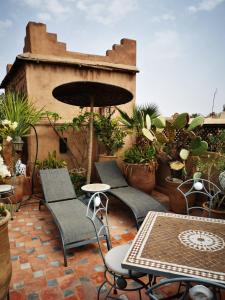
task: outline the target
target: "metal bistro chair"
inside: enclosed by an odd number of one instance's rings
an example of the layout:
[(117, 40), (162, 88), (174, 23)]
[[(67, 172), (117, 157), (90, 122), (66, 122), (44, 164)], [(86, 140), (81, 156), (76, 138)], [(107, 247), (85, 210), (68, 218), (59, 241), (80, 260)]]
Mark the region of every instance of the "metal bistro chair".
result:
[[(211, 211), (213, 204), (213, 202), (221, 191), (214, 183), (209, 181), (209, 180), (204, 179), (201, 178), (197, 179), (191, 179), (187, 180), (179, 185), (177, 188), (182, 194), (184, 196), (186, 205), (186, 211), (187, 215), (189, 215), (191, 210), (196, 209), (204, 210), (208, 212), (208, 216), (211, 217)], [(189, 205), (188, 196), (192, 195), (193, 194), (201, 194), (206, 196), (207, 198), (208, 207), (207, 208), (200, 206), (191, 206)]]
[[(94, 227), (100, 252), (105, 268), (104, 276), (105, 280), (100, 286), (98, 290), (98, 300), (100, 297), (101, 290), (107, 282), (110, 286), (109, 290), (106, 295), (104, 299), (120, 299), (115, 296), (110, 296), (111, 291), (113, 290), (113, 294), (116, 295), (118, 290), (127, 291), (137, 291), (139, 294), (139, 299), (142, 299), (141, 295), (141, 291), (144, 287), (146, 289), (150, 286), (150, 282), (153, 278), (149, 275), (147, 284), (143, 282), (140, 278), (146, 276), (146, 274), (141, 273), (134, 271), (130, 271), (121, 267), (121, 264), (131, 244), (125, 244), (112, 248), (112, 243), (110, 238), (110, 234), (108, 220), (107, 216), (108, 202), (108, 198), (105, 194), (101, 192), (97, 192), (91, 196), (88, 204), (86, 216), (92, 223)], [(106, 232), (108, 236), (109, 246), (108, 252), (104, 255), (103, 245), (100, 242), (100, 238), (99, 238), (102, 234), (102, 232)], [(98, 230), (96, 223), (99, 214), (103, 220), (104, 219), (102, 227)], [(131, 282), (135, 283), (135, 286), (130, 286)]]
[[(159, 283), (152, 286), (148, 289), (147, 294), (148, 294), (150, 299), (156, 300), (161, 299), (161, 295), (160, 291), (157, 290), (161, 288), (162, 287), (167, 287), (168, 289), (168, 285), (176, 283), (185, 283), (184, 290), (178, 294), (174, 295), (173, 299), (177, 299), (181, 300), (185, 299), (200, 300), (211, 300), (222, 299), (221, 296), (221, 290), (225, 290), (225, 286), (224, 284), (213, 281), (204, 280), (199, 278), (186, 278), (179, 277), (181, 278), (165, 279), (164, 279)], [(160, 293), (160, 297), (159, 299), (159, 295)]]

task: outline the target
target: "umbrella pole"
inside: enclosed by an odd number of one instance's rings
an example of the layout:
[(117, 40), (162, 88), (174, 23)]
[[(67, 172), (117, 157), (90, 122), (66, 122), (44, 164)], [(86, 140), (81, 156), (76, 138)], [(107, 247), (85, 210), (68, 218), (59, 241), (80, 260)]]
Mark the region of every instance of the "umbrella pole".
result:
[(93, 142), (93, 113), (94, 101), (92, 97), (91, 101), (90, 112), (89, 129), (89, 141), (88, 158), (87, 176), (87, 184), (89, 184), (91, 179), (92, 161)]

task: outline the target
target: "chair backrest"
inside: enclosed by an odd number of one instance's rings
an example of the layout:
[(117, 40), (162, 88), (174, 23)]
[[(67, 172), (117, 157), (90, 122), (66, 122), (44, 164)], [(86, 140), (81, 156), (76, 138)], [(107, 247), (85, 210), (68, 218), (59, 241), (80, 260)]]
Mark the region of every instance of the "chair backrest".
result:
[[(167, 289), (171, 289), (167, 286), (175, 283), (185, 283), (187, 288), (185, 288), (184, 294), (179, 296), (179, 299), (188, 299), (197, 300), (201, 299), (208, 300), (212, 300), (217, 299), (216, 294), (220, 289), (224, 290), (225, 288), (225, 284), (220, 283), (212, 281), (208, 281), (207, 279), (193, 278), (189, 278), (179, 277), (181, 278), (165, 279), (164, 279), (159, 283), (152, 286), (148, 289), (147, 293), (150, 297), (150, 299), (156, 300), (160, 299), (157, 296), (157, 290), (162, 287), (167, 287)], [(193, 283), (198, 285), (193, 285)], [(159, 295), (159, 290), (158, 293)]]
[(61, 168), (57, 169), (48, 169), (40, 170), (40, 176), (43, 190), (46, 202), (55, 202), (67, 200), (76, 198), (76, 194), (67, 169), (65, 168)]
[(102, 183), (108, 184), (112, 188), (127, 187), (128, 185), (124, 177), (115, 160), (111, 161), (101, 162), (96, 162), (95, 164), (97, 171)]
[[(90, 199), (87, 207), (86, 216), (91, 222), (93, 225), (95, 231), (100, 253), (104, 263), (105, 265), (104, 252), (102, 246), (100, 242), (101, 238), (103, 235), (107, 235), (107, 238), (108, 248), (111, 248), (112, 246), (110, 235), (108, 219), (107, 211), (108, 209), (108, 198), (105, 193), (100, 192), (96, 192), (98, 193), (93, 194)], [(100, 217), (103, 221), (102, 222), (102, 226), (100, 227), (98, 226), (99, 222), (98, 221)], [(103, 202), (102, 200), (104, 200), (104, 204)]]
[[(185, 199), (186, 205), (186, 211), (188, 215), (190, 211), (194, 209), (198, 209), (205, 210), (208, 212), (209, 218), (211, 215), (211, 209), (213, 205), (213, 201), (215, 201), (216, 200), (218, 195), (221, 191), (214, 183), (209, 181), (209, 180), (203, 179), (201, 178), (197, 179), (191, 179), (187, 180), (179, 185), (177, 188), (183, 195)], [(208, 205), (207, 209), (201, 206), (190, 206), (189, 204), (188, 197), (193, 194), (201, 194), (206, 196), (206, 200), (208, 204)]]

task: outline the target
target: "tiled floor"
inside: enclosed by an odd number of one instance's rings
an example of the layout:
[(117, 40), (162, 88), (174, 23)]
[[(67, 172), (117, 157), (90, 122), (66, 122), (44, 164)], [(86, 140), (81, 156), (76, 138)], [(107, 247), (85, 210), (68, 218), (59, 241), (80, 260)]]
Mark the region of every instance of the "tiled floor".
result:
[[(10, 299), (13, 300), (56, 300), (60, 299), (73, 300), (89, 300), (96, 299), (97, 290), (103, 279), (103, 264), (99, 255), (96, 244), (76, 248), (69, 254), (68, 263), (68, 267), (64, 268), (62, 251), (59, 242), (57, 229), (50, 214), (46, 208), (42, 207), (41, 211), (38, 210), (38, 202), (22, 207), (19, 212), (15, 213), (14, 220), (9, 223), (9, 231), (11, 250), (11, 257), (13, 269), (10, 290)], [(134, 237), (136, 232), (134, 220), (126, 207), (119, 202), (113, 199), (110, 208), (110, 212), (109, 216), (113, 241), (114, 246), (131, 241)], [(138, 292), (127, 293), (120, 298), (123, 299), (138, 299)], [(155, 192), (154, 196), (166, 200), (166, 197), (162, 198), (163, 195)], [(150, 299), (142, 292), (143, 299)], [(171, 290), (167, 289), (165, 294), (170, 294)], [(104, 296), (104, 291), (102, 297)]]

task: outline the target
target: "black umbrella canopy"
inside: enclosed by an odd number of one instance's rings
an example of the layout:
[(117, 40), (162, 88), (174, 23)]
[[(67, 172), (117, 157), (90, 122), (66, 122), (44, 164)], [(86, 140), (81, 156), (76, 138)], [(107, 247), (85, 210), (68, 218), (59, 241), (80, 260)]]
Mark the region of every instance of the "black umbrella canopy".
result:
[(127, 103), (133, 99), (133, 94), (126, 89), (119, 86), (98, 82), (88, 81), (78, 81), (76, 82), (72, 82), (60, 85), (55, 88), (52, 93), (54, 97), (60, 101), (68, 104), (73, 105), (84, 107), (89, 107), (92, 105), (96, 107), (114, 106)]

